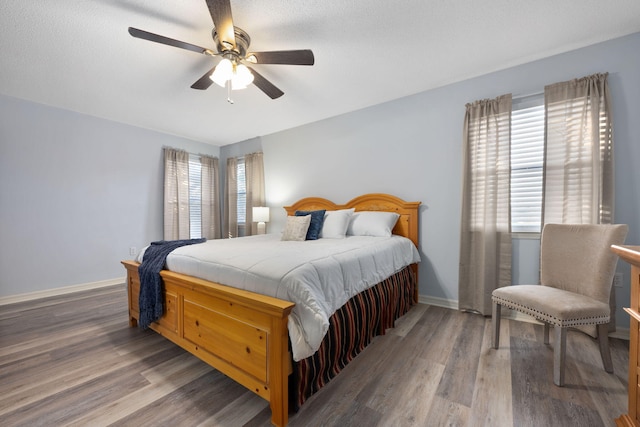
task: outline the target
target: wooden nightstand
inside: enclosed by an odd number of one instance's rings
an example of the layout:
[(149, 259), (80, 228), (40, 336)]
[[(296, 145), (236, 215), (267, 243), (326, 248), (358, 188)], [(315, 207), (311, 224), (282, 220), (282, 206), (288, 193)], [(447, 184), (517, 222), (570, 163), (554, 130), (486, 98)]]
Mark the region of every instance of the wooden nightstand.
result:
[(610, 249), (622, 259), (631, 265), (631, 277), (630, 288), (631, 292), (630, 301), (630, 308), (623, 308), (631, 316), (630, 325), (629, 364), (628, 397), (628, 414), (624, 414), (615, 420), (617, 426), (621, 426), (640, 427), (640, 371), (639, 348), (638, 349), (640, 334), (640, 246), (621, 246), (613, 245)]

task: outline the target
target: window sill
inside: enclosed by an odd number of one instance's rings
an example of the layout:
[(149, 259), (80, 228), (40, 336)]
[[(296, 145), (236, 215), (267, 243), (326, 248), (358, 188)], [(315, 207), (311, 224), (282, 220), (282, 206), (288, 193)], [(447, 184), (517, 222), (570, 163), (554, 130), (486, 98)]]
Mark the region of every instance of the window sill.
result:
[(540, 232), (513, 232), (512, 235), (512, 240), (540, 240), (541, 234)]

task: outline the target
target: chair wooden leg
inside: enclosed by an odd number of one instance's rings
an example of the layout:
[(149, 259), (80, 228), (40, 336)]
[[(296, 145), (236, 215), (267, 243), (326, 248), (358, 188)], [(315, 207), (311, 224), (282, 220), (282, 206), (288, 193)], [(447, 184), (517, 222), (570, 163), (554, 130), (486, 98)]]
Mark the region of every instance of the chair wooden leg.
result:
[(550, 324), (545, 322), (544, 324), (543, 331), (543, 338), (544, 344), (548, 345), (550, 343), (549, 340), (549, 334)]
[(492, 311), (493, 337), (493, 348), (496, 349), (499, 347), (500, 325), (501, 309), (501, 305), (494, 302)]
[(598, 324), (598, 339), (601, 357), (603, 362), (603, 366), (606, 372), (613, 373), (613, 366), (609, 347), (608, 338), (608, 324)]
[(554, 336), (555, 340), (554, 345), (554, 364), (553, 368), (554, 372), (554, 384), (561, 387), (564, 386), (564, 382), (566, 346), (566, 339), (567, 329), (556, 325), (554, 327)]

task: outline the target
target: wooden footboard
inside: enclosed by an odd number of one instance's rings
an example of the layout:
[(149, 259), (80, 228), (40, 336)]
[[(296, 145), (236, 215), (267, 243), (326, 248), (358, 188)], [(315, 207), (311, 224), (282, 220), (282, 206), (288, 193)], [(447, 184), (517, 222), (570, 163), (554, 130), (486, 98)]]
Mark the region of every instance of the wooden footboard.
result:
[[(272, 423), (277, 426), (285, 426), (288, 421), (288, 376), (291, 371), (291, 358), (288, 348), (288, 336), (287, 321), (294, 304), (290, 302), (237, 289), (165, 270), (161, 274), (165, 287), (164, 315), (159, 321), (150, 325), (152, 329), (270, 402), (272, 413)], [(127, 274), (129, 302), (129, 326), (136, 326), (139, 317), (138, 300), (140, 284), (138, 269), (139, 263), (134, 261), (123, 261)]]

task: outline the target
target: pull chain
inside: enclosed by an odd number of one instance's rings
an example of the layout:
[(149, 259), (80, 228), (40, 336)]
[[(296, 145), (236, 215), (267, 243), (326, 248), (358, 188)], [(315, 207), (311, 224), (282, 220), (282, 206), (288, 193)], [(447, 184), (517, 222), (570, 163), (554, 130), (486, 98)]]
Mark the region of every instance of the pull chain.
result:
[(231, 84), (232, 84), (231, 80), (227, 80), (226, 82), (227, 94), (227, 100), (230, 104), (234, 104), (234, 102), (231, 97)]

